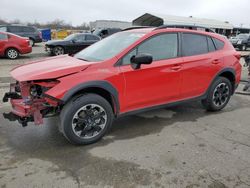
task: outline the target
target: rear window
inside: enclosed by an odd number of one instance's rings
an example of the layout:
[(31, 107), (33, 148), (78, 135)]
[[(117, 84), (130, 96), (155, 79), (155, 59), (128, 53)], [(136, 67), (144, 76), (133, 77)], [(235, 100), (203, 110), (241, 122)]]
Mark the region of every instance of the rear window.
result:
[(191, 56), (203, 54), (208, 53), (208, 48), (207, 37), (203, 35), (193, 34), (188, 33), (184, 33), (183, 36), (182, 48), (183, 56)]
[(213, 40), (217, 50), (220, 50), (224, 48), (224, 42), (221, 41), (215, 38), (213, 38)]
[(9, 38), (8, 37), (7, 34), (4, 34), (0, 33), (0, 40), (4, 40)]
[(216, 50), (216, 49), (213, 41), (211, 37), (207, 37), (208, 41), (208, 46), (209, 52), (217, 51)]

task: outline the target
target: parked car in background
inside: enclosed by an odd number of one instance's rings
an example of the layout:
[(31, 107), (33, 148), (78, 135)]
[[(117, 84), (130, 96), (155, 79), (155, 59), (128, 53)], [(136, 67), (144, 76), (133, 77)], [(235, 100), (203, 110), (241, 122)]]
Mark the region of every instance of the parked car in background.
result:
[(30, 45), (33, 46), (36, 44), (34, 43), (38, 43), (42, 42), (42, 35), (40, 31), (36, 28), (31, 26), (15, 25), (0, 25), (0, 31), (2, 31), (12, 33), (20, 36), (29, 38), (30, 42)]
[(59, 129), (70, 142), (76, 144), (91, 144), (102, 138), (111, 127), (114, 119), (121, 116), (144, 111), (149, 109), (171, 105), (190, 100), (201, 100), (205, 108), (210, 111), (218, 111), (223, 109), (228, 103), (240, 81), (241, 75), (240, 53), (236, 52), (230, 42), (222, 36), (214, 33), (177, 28), (159, 27), (161, 28), (134, 29), (117, 33), (98, 42), (78, 53), (74, 57), (66, 56), (61, 56), (38, 61), (15, 68), (10, 72), (16, 82), (10, 86), (10, 91), (4, 95), (3, 101), (6, 102), (10, 99), (13, 109), (11, 113), (5, 113), (4, 117), (12, 121), (18, 120), (24, 127), (32, 120), (37, 125), (42, 124), (44, 118), (60, 114), (61, 122)]
[(102, 39), (101, 38), (95, 35), (88, 33), (75, 33), (77, 34), (72, 34), (62, 40), (56, 40), (48, 41), (45, 45), (45, 50), (53, 55), (71, 54), (74, 54), (93, 44), (98, 41)]
[(93, 31), (93, 34), (98, 36), (102, 38), (106, 38), (106, 37), (118, 32), (122, 31), (122, 29), (118, 28), (105, 28), (101, 29), (97, 29)]
[(14, 34), (9, 33), (0, 31), (0, 56), (5, 56), (9, 58), (10, 59), (15, 59), (19, 57), (19, 54), (26, 54), (32, 52), (32, 47), (30, 46), (29, 39), (27, 38), (21, 37)]
[(250, 48), (250, 34), (240, 34), (235, 37), (232, 37), (229, 39), (232, 44), (234, 47), (239, 49), (243, 51), (246, 51), (249, 46)]

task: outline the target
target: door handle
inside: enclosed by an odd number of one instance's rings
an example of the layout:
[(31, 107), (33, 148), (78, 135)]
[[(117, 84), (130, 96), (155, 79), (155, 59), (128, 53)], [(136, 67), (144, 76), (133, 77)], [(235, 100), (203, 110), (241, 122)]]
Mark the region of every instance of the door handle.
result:
[(180, 70), (182, 66), (180, 65), (173, 65), (171, 68), (171, 70), (176, 71)]
[(216, 59), (212, 61), (212, 64), (216, 64), (215, 65), (220, 63), (220, 60), (218, 59)]

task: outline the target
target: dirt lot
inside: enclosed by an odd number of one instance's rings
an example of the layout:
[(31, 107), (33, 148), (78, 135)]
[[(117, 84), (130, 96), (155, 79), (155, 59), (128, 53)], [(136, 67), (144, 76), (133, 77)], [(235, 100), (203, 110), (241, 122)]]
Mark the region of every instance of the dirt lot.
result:
[[(46, 120), (45, 124), (37, 127), (32, 124), (24, 129), (15, 122), (9, 122), (0, 117), (0, 187), (16, 187), (122, 187), (185, 187), (189, 188), (202, 187), (216, 188), (233, 187), (245, 188), (250, 186), (250, 100), (250, 96), (235, 95), (225, 109), (218, 113), (209, 113), (203, 110), (199, 102), (188, 103), (183, 105), (165, 109), (153, 111), (133, 116), (126, 117), (116, 120), (112, 129), (108, 135), (98, 143), (90, 146), (77, 147), (69, 144), (57, 130), (58, 118), (53, 118)], [(19, 60), (13, 61), (5, 59), (0, 59), (2, 82), (9, 80), (7, 70), (17, 64), (21, 64), (30, 60), (29, 54)], [(34, 59), (48, 56), (42, 52), (42, 45), (38, 45), (31, 56)], [(0, 103), (0, 114), (10, 110), (9, 106)], [(0, 90), (0, 99), (7, 88), (3, 86)], [(246, 69), (243, 74), (246, 76)]]

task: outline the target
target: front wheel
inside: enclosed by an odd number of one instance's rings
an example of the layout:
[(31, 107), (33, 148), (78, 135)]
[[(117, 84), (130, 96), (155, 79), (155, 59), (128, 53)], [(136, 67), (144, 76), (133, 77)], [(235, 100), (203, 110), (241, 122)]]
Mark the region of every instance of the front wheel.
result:
[(231, 97), (232, 91), (232, 85), (230, 81), (227, 78), (223, 77), (218, 77), (211, 86), (208, 92), (207, 97), (206, 99), (202, 100), (202, 103), (207, 110), (210, 111), (217, 111), (221, 110), (226, 106), (229, 101)]
[(57, 46), (53, 48), (53, 54), (57, 56), (59, 55), (63, 55), (64, 53), (64, 48), (60, 46)]
[(96, 142), (102, 138), (112, 125), (114, 116), (112, 108), (108, 101), (102, 97), (98, 95), (94, 94), (86, 94), (71, 100), (63, 109), (60, 116), (61, 120), (61, 128), (64, 135), (71, 143), (81, 145), (91, 144)]

